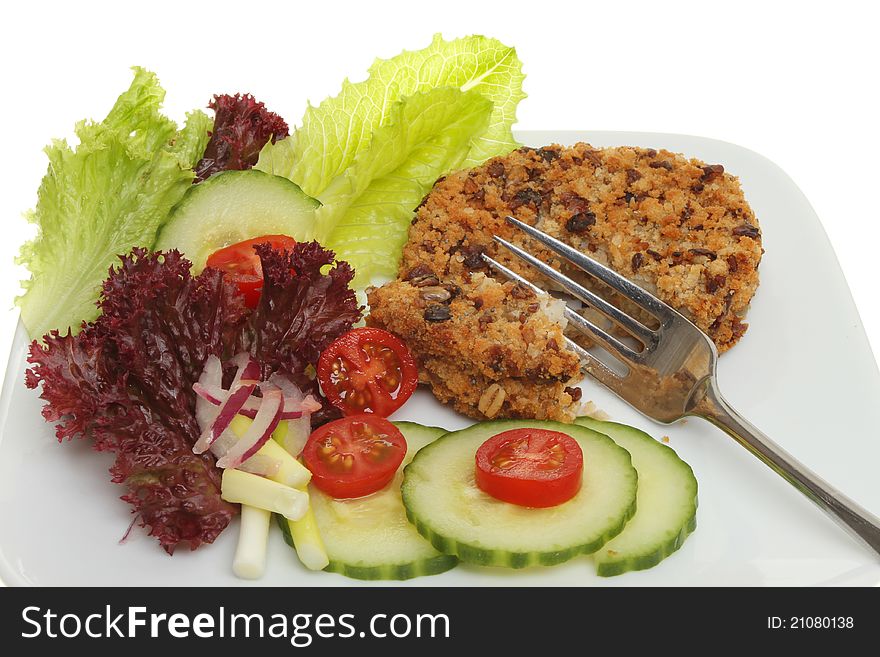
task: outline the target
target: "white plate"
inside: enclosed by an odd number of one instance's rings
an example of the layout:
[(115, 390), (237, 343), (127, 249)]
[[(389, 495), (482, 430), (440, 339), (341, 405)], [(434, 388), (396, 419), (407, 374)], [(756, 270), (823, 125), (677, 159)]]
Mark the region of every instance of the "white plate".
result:
[[(719, 361), (719, 378), (722, 391), (739, 410), (798, 458), (875, 513), (880, 514), (880, 489), (875, 482), (880, 446), (876, 438), (880, 420), (880, 376), (840, 267), (815, 213), (791, 179), (774, 164), (754, 152), (719, 141), (677, 134), (553, 132), (521, 133), (520, 139), (533, 146), (584, 140), (599, 146), (626, 144), (668, 149), (722, 165), (739, 178), (761, 224), (766, 254), (761, 265), (761, 284), (749, 314), (751, 327), (741, 343)], [(597, 577), (587, 557), (560, 566), (516, 571), (461, 566), (445, 574), (412, 580), (401, 585), (877, 585), (880, 581), (880, 561), (846, 535), (796, 491), (721, 432), (697, 418), (670, 427), (651, 423), (599, 386), (587, 382), (587, 395), (616, 420), (636, 425), (657, 436), (669, 436), (669, 444), (693, 466), (699, 481), (698, 529), (678, 552), (654, 569), (606, 579)], [(130, 521), (129, 506), (117, 499), (123, 490), (109, 481), (110, 456), (93, 452), (85, 441), (57, 445), (51, 427), (41, 419), (38, 395), (22, 385), (27, 339), (20, 326), (10, 356), (0, 411), (0, 577), (10, 585), (245, 585), (230, 572), (238, 527), (232, 525), (213, 545), (168, 557), (153, 539), (136, 529), (125, 544), (118, 544)], [(277, 532), (272, 532), (267, 575), (257, 584), (350, 586), (361, 583), (335, 574), (306, 572)], [(438, 404), (429, 394), (421, 391), (394, 417), (456, 429), (470, 422)]]

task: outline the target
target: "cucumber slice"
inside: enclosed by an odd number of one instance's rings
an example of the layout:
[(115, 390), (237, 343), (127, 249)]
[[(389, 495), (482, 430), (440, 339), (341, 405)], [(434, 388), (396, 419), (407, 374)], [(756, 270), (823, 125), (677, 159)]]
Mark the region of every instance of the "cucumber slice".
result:
[[(438, 550), (475, 564), (519, 568), (535, 565), (554, 565), (584, 553), (592, 553), (622, 531), (627, 521), (635, 513), (637, 477), (628, 453), (605, 435), (583, 427), (546, 421), (518, 420), (482, 422), (466, 429), (447, 434), (421, 450), (405, 469), (401, 491), (408, 518)], [(481, 491), (474, 482), (475, 452), (484, 441), (500, 432), (526, 427), (565, 432), (579, 442), (584, 454), (584, 479), (581, 490), (570, 500), (555, 507), (535, 509), (522, 507), (497, 500)]]
[[(407, 453), (394, 480), (384, 489), (366, 497), (348, 500), (337, 500), (310, 486), (309, 493), (317, 524), (330, 561), (325, 570), (339, 573), (355, 579), (374, 580), (401, 580), (444, 572), (454, 567), (459, 562), (455, 557), (438, 552), (416, 530), (408, 521), (401, 499), (400, 488), (404, 468), (421, 448), (447, 433), (445, 429), (423, 426), (408, 422), (395, 422), (407, 441)], [(293, 545), (285, 522), (281, 522), (288, 543)]]
[(202, 271), (209, 255), (219, 249), (238, 242), (268, 234), (285, 234), (299, 241), (308, 241), (314, 238), (314, 215), (321, 203), (307, 195), (295, 184), (288, 179), (255, 170), (225, 171), (213, 175), (205, 181), (192, 187), (172, 212), (157, 239), (156, 250), (177, 249), (193, 262), (193, 273)]
[(697, 483), (692, 470), (671, 448), (657, 441), (647, 434), (630, 426), (583, 417), (577, 419), (575, 423), (607, 435), (619, 445), (630, 452), (633, 465), (638, 472), (637, 513), (621, 533), (593, 555), (599, 576), (610, 576), (653, 567), (678, 549), (687, 537), (696, 527)]

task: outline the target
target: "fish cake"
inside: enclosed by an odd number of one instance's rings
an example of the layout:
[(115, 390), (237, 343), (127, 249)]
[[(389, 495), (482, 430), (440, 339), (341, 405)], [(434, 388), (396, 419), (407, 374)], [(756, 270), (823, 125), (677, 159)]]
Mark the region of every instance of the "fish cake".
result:
[(369, 325), (391, 331), (404, 339), (417, 361), (421, 382), (429, 384), (438, 399), (465, 414), (479, 418), (514, 417), (570, 421), (577, 415), (581, 390), (573, 387), (581, 375), (579, 358), (565, 346), (563, 302), (546, 295), (537, 295), (525, 286), (508, 281), (499, 281), (478, 272), (457, 283), (451, 283), (436, 277), (425, 269), (416, 267), (403, 278), (367, 292), (371, 312), (367, 319)]
[[(653, 321), (632, 304), (538, 244), (503, 219), (509, 214), (567, 243), (632, 280), (684, 314), (711, 337), (721, 353), (734, 346), (747, 329), (743, 318), (758, 285), (758, 267), (763, 253), (759, 223), (743, 194), (738, 179), (718, 164), (709, 164), (664, 150), (630, 147), (596, 149), (584, 142), (568, 147), (553, 145), (538, 149), (525, 147), (468, 170), (458, 171), (438, 180), (415, 213), (399, 270), (400, 281), (414, 271), (426, 271), (448, 283), (467, 288), (477, 276), (494, 277), (481, 257), (485, 253), (548, 290), (554, 286), (491, 239), (495, 234), (519, 245), (649, 324)], [(452, 370), (473, 368), (474, 363), (459, 355), (454, 362), (434, 365), (435, 374), (424, 378), (437, 380), (441, 368), (447, 377)], [(468, 415), (483, 417), (471, 404), (466, 404)], [(585, 338), (573, 332), (570, 337), (582, 342)], [(377, 298), (379, 311), (387, 301)]]

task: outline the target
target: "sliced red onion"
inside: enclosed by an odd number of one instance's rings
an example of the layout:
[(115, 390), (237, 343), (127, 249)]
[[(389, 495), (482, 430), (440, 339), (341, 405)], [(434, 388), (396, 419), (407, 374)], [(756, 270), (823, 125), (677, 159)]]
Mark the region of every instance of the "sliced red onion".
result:
[(231, 359), (231, 363), (237, 367), (238, 369), (230, 389), (234, 389), (237, 383), (244, 381), (248, 381), (259, 382), (261, 375), (259, 363), (255, 360), (247, 352), (241, 352)]
[(304, 397), (300, 389), (284, 376), (273, 374), (269, 380), (280, 388), (285, 393), (285, 407), (288, 399), (304, 410), (299, 419), (289, 419), (288, 424), (288, 429), (282, 442), (284, 449), (294, 457), (299, 456), (311, 432), (310, 413), (321, 409), (321, 404), (310, 395)]
[(301, 403), (302, 412), (310, 414), (319, 410), (322, 408), (322, 404), (317, 400), (310, 394), (305, 397)]
[[(203, 426), (201, 435), (193, 447), (193, 453), (200, 454), (204, 452), (227, 430), (232, 420), (255, 390), (259, 382), (260, 372), (259, 364), (247, 352), (241, 352), (232, 359), (232, 363), (236, 366), (237, 370), (229, 390), (224, 397), (214, 418)], [(207, 360), (200, 380), (193, 387), (199, 398), (203, 398), (202, 392), (208, 389), (222, 389), (222, 365), (215, 356), (210, 356)], [(207, 410), (203, 410), (203, 418), (207, 420), (210, 414)]]
[[(212, 355), (207, 358), (202, 374), (197, 383), (193, 386), (198, 396), (198, 391), (197, 386), (206, 387), (220, 387), (222, 380), (222, 363), (216, 356)], [(214, 422), (219, 411), (217, 407), (199, 395), (196, 399), (196, 417), (201, 431), (204, 431), (208, 426)]]
[(225, 455), (229, 450), (240, 438), (230, 429), (227, 429), (211, 444), (210, 449), (211, 453), (218, 459)]
[[(305, 413), (315, 412), (321, 408), (321, 404), (310, 395), (300, 402), (291, 397), (284, 397), (284, 410), (282, 414), (282, 420), (298, 419)], [(222, 405), (228, 398), (230, 393), (219, 386), (204, 385), (197, 383), (192, 387), (201, 399), (215, 405)], [(238, 413), (253, 420), (258, 411), (262, 400), (252, 395), (246, 401)]]
[(194, 391), (203, 401), (206, 401), (215, 406), (219, 406), (228, 399), (229, 391), (224, 389), (218, 385), (208, 385), (202, 384), (201, 380), (192, 386)]
[(219, 386), (222, 382), (222, 363), (218, 357), (214, 355), (209, 355), (205, 362), (204, 369), (199, 379), (199, 383), (205, 385), (214, 385)]
[(282, 465), (281, 461), (261, 453), (256, 453), (238, 466), (239, 470), (266, 477), (272, 477), (278, 473)]
[[(215, 355), (208, 358), (199, 381), (192, 387), (197, 394), (196, 405), (197, 418), (202, 432), (193, 449), (196, 454), (209, 450), (218, 458), (218, 467), (234, 467), (250, 460), (268, 439), (281, 421), (288, 421), (283, 447), (295, 457), (301, 452), (311, 431), (310, 414), (320, 409), (322, 404), (311, 395), (304, 396), (297, 386), (285, 376), (273, 374), (267, 382), (260, 383), (260, 366), (246, 351), (236, 355), (230, 362), (237, 368), (229, 390), (222, 388), (222, 363)], [(239, 438), (229, 427), (237, 413), (254, 420), (244, 436)], [(269, 466), (257, 460), (257, 465), (251, 465), (262, 470)], [(255, 397), (257, 386), (262, 391), (262, 397)]]
[(291, 381), (286, 377), (276, 373), (273, 373), (268, 380), (282, 390), (282, 391), (286, 398), (291, 398), (294, 402), (299, 403), (303, 401), (303, 395), (300, 389)]
[[(303, 416), (303, 411), (282, 411), (281, 420), (288, 420), (297, 419)], [(239, 413), (253, 420), (259, 410), (252, 407), (248, 407), (252, 404), (249, 401), (244, 408)]]
[[(261, 406), (248, 430), (217, 462), (217, 466), (221, 468), (235, 468), (256, 453), (270, 438), (272, 433), (278, 427), (283, 409), (283, 393), (278, 387), (265, 381), (261, 386), (263, 394)], [(243, 390), (248, 386), (242, 386)], [(230, 396), (231, 400), (235, 393)]]
[[(297, 419), (304, 413), (310, 413), (318, 411), (323, 406), (312, 395), (308, 395), (301, 401), (297, 401), (290, 397), (284, 397), (285, 410), (283, 414), (283, 419)], [(211, 386), (203, 386), (194, 383), (194, 389), (200, 397), (214, 405), (221, 405), (228, 397), (229, 391)], [(241, 414), (253, 419), (261, 403), (259, 398), (251, 396), (242, 408)]]
[(227, 429), (234, 418), (256, 388), (256, 383), (246, 383), (233, 390), (227, 399), (219, 408), (219, 412), (213, 423), (204, 430), (193, 448), (193, 452), (197, 454), (205, 452), (216, 439)]

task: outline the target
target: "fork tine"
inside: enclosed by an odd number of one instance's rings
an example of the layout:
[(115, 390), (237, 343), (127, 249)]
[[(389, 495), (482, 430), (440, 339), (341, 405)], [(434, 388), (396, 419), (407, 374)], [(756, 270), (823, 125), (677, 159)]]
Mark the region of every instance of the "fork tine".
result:
[(622, 376), (613, 371), (604, 363), (577, 343), (567, 337), (565, 339), (568, 346), (571, 350), (578, 354), (581, 360), (581, 364), (582, 370), (586, 372), (601, 383), (617, 394), (623, 396), (622, 394), (626, 389), (628, 382), (626, 376)]
[(554, 281), (579, 300), (589, 305), (628, 331), (650, 349), (656, 344), (657, 335), (652, 331), (591, 291), (555, 270), (526, 251), (499, 237), (493, 236), (494, 240), (511, 251), (539, 271), (546, 277)]
[[(627, 362), (641, 362), (643, 359), (641, 355), (599, 327), (570, 308), (566, 304), (565, 309), (565, 316), (577, 329), (594, 339), (619, 358)], [(545, 291), (490, 257), (483, 253), (482, 259), (506, 277), (528, 287), (537, 294), (547, 294)], [(505, 245), (514, 249), (516, 253), (535, 266), (545, 267), (550, 271), (556, 273), (551, 268), (535, 259), (529, 254), (501, 240)], [(598, 360), (585, 350), (577, 349), (578, 353), (583, 358), (582, 352), (590, 356), (593, 360)]]
[(620, 376), (599, 359), (573, 340), (565, 336), (564, 338), (568, 347), (578, 355), (581, 360), (582, 367), (590, 371), (594, 368), (601, 373), (603, 379), (607, 377), (609, 380), (626, 378)]
[[(565, 337), (566, 345), (580, 357), (582, 369), (591, 375), (607, 387), (619, 395), (624, 389), (626, 378), (619, 375), (600, 360), (580, 345), (569, 338)], [(537, 294), (547, 294), (542, 289), (483, 253), (482, 259), (501, 273), (509, 278), (527, 286)], [(565, 311), (566, 317), (570, 319), (577, 318), (575, 321), (584, 319), (574, 311), (566, 306)]]
[(670, 318), (674, 312), (671, 308), (648, 292), (611, 269), (588, 257), (566, 244), (511, 216), (507, 216), (506, 220), (542, 244), (581, 269), (592, 275), (635, 303), (662, 320)]
[(582, 369), (614, 392), (620, 394), (625, 389), (627, 378), (619, 375), (612, 370), (599, 359), (572, 340), (566, 337), (567, 345), (580, 356)]

